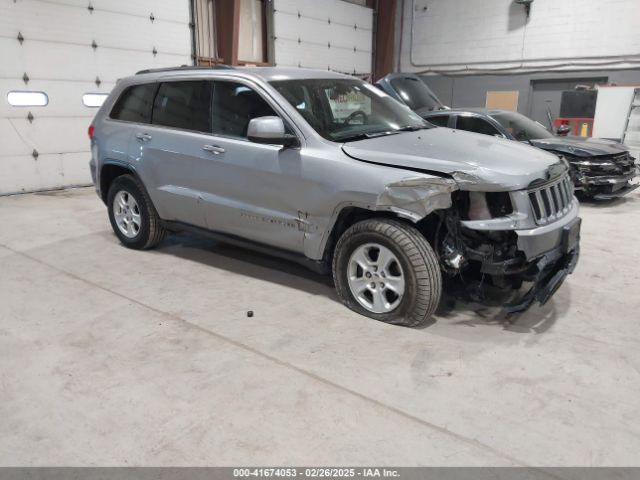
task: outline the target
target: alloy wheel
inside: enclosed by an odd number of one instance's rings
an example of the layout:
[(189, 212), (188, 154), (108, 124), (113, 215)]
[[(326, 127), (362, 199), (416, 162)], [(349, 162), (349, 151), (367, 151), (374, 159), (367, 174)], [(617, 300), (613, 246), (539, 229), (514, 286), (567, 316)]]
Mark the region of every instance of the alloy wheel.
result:
[(348, 268), (348, 282), (351, 292), (360, 305), (369, 311), (375, 313), (387, 313), (393, 311), (400, 303), (405, 291), (405, 284), (404, 273), (398, 259), (392, 251), (385, 246), (375, 243), (367, 243), (356, 248), (349, 259)]
[(141, 225), (141, 214), (140, 209), (133, 195), (124, 190), (120, 190), (114, 198), (113, 205), (113, 212), (116, 224), (121, 233), (128, 238), (135, 238), (140, 231)]

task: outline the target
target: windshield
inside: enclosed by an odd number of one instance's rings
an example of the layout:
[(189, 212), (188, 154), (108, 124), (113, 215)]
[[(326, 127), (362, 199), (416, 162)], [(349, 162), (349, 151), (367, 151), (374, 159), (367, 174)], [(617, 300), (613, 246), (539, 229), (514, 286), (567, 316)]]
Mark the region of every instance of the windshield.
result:
[(304, 79), (300, 80), (275, 81), (270, 83), (291, 104), (320, 135), (329, 140), (339, 142), (351, 141), (381, 135), (397, 133), (404, 130), (413, 130), (432, 127), (419, 116), (375, 87), (357, 79)]
[(543, 125), (520, 114), (515, 112), (501, 112), (490, 115), (497, 121), (518, 141), (527, 141), (536, 139), (551, 138), (553, 136)]
[(392, 79), (390, 82), (393, 88), (408, 106), (413, 110), (418, 112), (422, 112), (442, 109), (443, 105), (440, 101), (424, 82), (418, 78), (406, 76)]

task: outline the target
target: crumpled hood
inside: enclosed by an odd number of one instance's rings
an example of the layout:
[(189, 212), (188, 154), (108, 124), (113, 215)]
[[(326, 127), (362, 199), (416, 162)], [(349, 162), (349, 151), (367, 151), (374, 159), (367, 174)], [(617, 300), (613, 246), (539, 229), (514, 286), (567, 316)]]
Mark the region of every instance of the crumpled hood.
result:
[(588, 157), (602, 155), (609, 155), (623, 153), (628, 149), (625, 146), (617, 142), (609, 140), (593, 138), (571, 137), (554, 137), (543, 139), (533, 140), (529, 141), (532, 145), (542, 149), (555, 151), (581, 157)]
[(521, 143), (495, 137), (445, 128), (434, 128), (411, 132), (407, 132), (346, 143), (342, 146), (344, 153), (356, 159), (396, 167), (406, 167), (451, 175), (458, 173), (475, 177), (459, 183), (460, 188), (464, 190), (506, 191), (526, 188), (534, 179), (547, 179), (547, 170), (551, 165), (558, 164), (558, 158), (554, 155)]

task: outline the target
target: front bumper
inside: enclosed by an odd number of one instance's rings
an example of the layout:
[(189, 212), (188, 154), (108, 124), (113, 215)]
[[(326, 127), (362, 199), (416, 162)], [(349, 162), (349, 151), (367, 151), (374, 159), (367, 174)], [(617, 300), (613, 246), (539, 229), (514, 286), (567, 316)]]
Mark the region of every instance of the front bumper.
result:
[(532, 286), (518, 301), (505, 305), (505, 309), (509, 314), (527, 310), (534, 302), (546, 303), (576, 266), (578, 260), (581, 220), (578, 216), (578, 202), (574, 200), (570, 211), (562, 218), (552, 223), (529, 229), (519, 229), (511, 230), (515, 244), (511, 253), (501, 258), (492, 255), (471, 257), (472, 252), (466, 251), (469, 258), (479, 263), (479, 273), (493, 276), (496, 285), (518, 285), (524, 282), (531, 282)]
[(539, 226), (531, 229), (516, 230), (518, 250), (523, 252), (527, 260), (536, 258), (545, 253), (553, 250), (560, 246), (562, 241), (563, 229), (578, 218), (579, 208), (578, 202), (574, 200), (570, 211), (563, 217), (557, 221), (543, 226)]
[(573, 176), (573, 180), (575, 185), (575, 190), (593, 198), (602, 200), (615, 198), (623, 196), (636, 189), (639, 186), (630, 184), (638, 174), (638, 170), (635, 165), (624, 173), (615, 175), (607, 174), (595, 174), (588, 172), (580, 171)]
[(541, 305), (545, 305), (548, 301), (563, 283), (567, 276), (573, 272), (577, 264), (579, 257), (579, 244), (574, 249), (564, 254), (560, 248), (546, 254), (538, 260), (533, 268), (535, 271), (533, 278), (533, 285), (519, 300), (505, 305), (504, 309), (507, 313), (512, 314), (522, 312), (530, 308), (536, 301)]
[(597, 200), (608, 200), (621, 197), (637, 189), (640, 185), (640, 184), (634, 184), (627, 183), (627, 184), (618, 189), (612, 188), (607, 191), (602, 191), (601, 193), (597, 193), (592, 197)]

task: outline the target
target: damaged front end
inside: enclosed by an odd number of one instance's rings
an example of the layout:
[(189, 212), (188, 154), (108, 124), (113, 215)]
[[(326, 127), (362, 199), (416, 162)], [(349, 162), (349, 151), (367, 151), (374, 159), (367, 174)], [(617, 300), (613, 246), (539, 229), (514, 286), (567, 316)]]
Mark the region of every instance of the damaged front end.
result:
[(378, 196), (376, 204), (378, 208), (389, 210), (404, 218), (417, 222), (436, 210), (449, 209), (452, 205), (452, 193), (458, 189), (456, 182), (451, 179), (439, 177), (418, 177), (404, 180), (387, 185), (382, 193)]
[(465, 177), (457, 181), (453, 178), (411, 179), (388, 186), (378, 199), (378, 207), (386, 208), (415, 221), (423, 233), (430, 241), (439, 259), (447, 284), (455, 290), (451, 293), (476, 301), (485, 301), (489, 290), (512, 293), (517, 290), (524, 292), (515, 300), (502, 302), (508, 314), (526, 310), (535, 302), (545, 304), (575, 268), (579, 254), (580, 219), (578, 215), (578, 204), (566, 169), (553, 179), (535, 182), (525, 189), (516, 191), (486, 192), (475, 191), (482, 185)]
[(508, 293), (518, 290), (525, 291), (515, 299), (511, 299), (502, 305), (507, 313), (515, 313), (525, 311), (535, 302), (544, 305), (561, 285), (564, 280), (575, 268), (579, 255), (580, 218), (576, 217), (559, 228), (558, 232), (540, 233), (542, 237), (553, 236), (552, 246), (549, 250), (536, 248), (527, 254), (527, 249), (534, 244), (548, 243), (547, 239), (540, 243), (540, 238), (532, 239), (527, 237), (531, 230), (475, 230), (464, 226), (465, 221), (456, 221), (459, 216), (459, 211), (441, 211), (442, 224), (446, 234), (437, 236), (436, 243), (443, 267), (449, 278), (457, 287), (458, 292), (475, 301), (484, 301), (488, 290), (498, 290)]
[(631, 183), (638, 174), (638, 169), (635, 163), (635, 159), (627, 152), (611, 155), (602, 155), (587, 157), (581, 157), (565, 154), (563, 155), (572, 167), (572, 179), (575, 185), (576, 191), (581, 192), (584, 196), (600, 200), (613, 199), (627, 194), (639, 187), (640, 185)]

